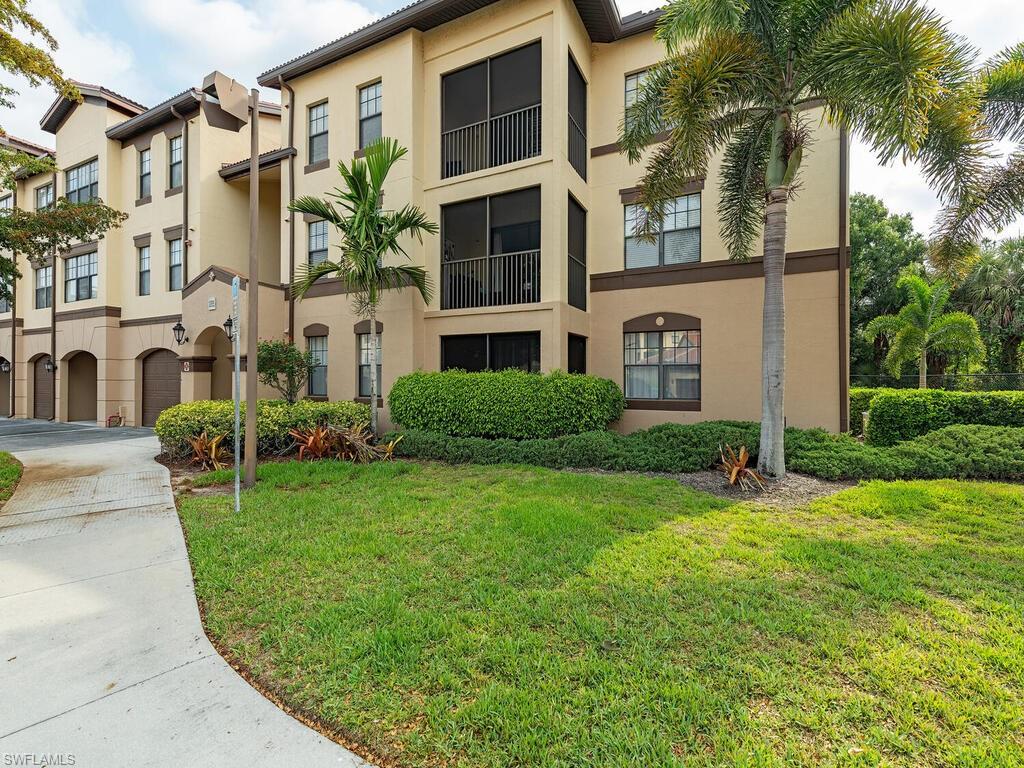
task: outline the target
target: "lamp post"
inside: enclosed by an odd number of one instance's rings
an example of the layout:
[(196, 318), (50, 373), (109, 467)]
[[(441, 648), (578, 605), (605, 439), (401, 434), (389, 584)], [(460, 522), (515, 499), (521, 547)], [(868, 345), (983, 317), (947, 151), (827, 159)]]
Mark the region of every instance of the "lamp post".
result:
[(245, 483), (245, 487), (254, 487), (256, 480), (257, 450), (257, 381), (258, 301), (259, 279), (259, 90), (251, 89), (249, 111), (250, 145), (249, 190), (249, 239), (248, 314), (246, 347), (247, 353), (246, 382)]

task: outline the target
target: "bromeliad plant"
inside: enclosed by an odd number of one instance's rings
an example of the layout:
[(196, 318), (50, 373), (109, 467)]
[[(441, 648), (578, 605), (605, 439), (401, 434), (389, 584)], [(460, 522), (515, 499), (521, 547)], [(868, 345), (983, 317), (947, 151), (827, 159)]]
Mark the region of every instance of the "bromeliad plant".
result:
[(734, 486), (738, 485), (742, 490), (751, 491), (756, 487), (762, 490), (766, 488), (765, 478), (755, 469), (748, 466), (750, 456), (746, 445), (741, 446), (738, 455), (730, 445), (720, 446), (720, 453), (721, 461), (718, 468), (726, 474), (729, 484)]
[(297, 445), (299, 460), (319, 460), (330, 458), (362, 464), (377, 461), (388, 461), (392, 459), (395, 446), (402, 440), (400, 436), (386, 443), (377, 443), (366, 422), (361, 422), (348, 427), (322, 426), (289, 430)]
[[(949, 197), (963, 193), (976, 177), (985, 150), (978, 94), (965, 85), (970, 81), (971, 52), (921, 0), (673, 0), (659, 21), (657, 37), (666, 44), (667, 58), (650, 70), (634, 104), (627, 109), (620, 131), (620, 144), (632, 164), (647, 159), (640, 189), (639, 236), (655, 238), (669, 202), (686, 181), (707, 176), (712, 156), (722, 152), (719, 214), (722, 236), (733, 259), (747, 259), (759, 234), (763, 233), (764, 296), (762, 342), (762, 419), (758, 466), (764, 474), (782, 478), (785, 471), (783, 438), (785, 359), (783, 276), (785, 272), (788, 207), (798, 188), (801, 170), (810, 150), (808, 111), (823, 106), (825, 121), (855, 131), (882, 161), (917, 158), (929, 183)], [(668, 137), (653, 150), (647, 149), (664, 135)]]
[(383, 187), (390, 171), (408, 152), (395, 141), (385, 136), (366, 149), (364, 158), (353, 160), (350, 167), (342, 161), (337, 165), (343, 184), (323, 199), (307, 196), (296, 199), (290, 206), (291, 211), (311, 215), (326, 221), (337, 230), (341, 238), (338, 260), (327, 260), (300, 268), (291, 290), (301, 300), (318, 280), (329, 275), (340, 277), (347, 287), (357, 314), (369, 321), (369, 347), (372, 359), (369, 368), (370, 387), (371, 431), (375, 436), (378, 431), (378, 400), (380, 388), (377, 378), (377, 311), (385, 292), (412, 286), (427, 304), (432, 297), (432, 282), (423, 266), (407, 264), (385, 264), (386, 258), (396, 256), (409, 260), (402, 240), (414, 238), (422, 242), (423, 234), (435, 234), (439, 229), (418, 206), (408, 204), (396, 211), (383, 208)]
[(332, 427), (320, 425), (315, 425), (308, 428), (291, 429), (289, 433), (295, 441), (298, 448), (298, 458), (300, 462), (306, 459), (317, 460), (326, 458), (336, 453), (337, 443), (336, 430)]
[(218, 470), (228, 465), (230, 454), (222, 444), (228, 433), (219, 434), (211, 439), (205, 430), (200, 435), (188, 439), (193, 452), (191, 462), (199, 465), (202, 470), (210, 469)]

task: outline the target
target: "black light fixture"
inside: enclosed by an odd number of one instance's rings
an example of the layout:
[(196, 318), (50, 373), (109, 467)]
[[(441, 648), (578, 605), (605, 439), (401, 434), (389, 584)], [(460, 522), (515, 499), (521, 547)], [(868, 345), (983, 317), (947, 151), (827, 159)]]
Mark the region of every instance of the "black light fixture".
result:
[(233, 340), (233, 329), (234, 325), (232, 316), (229, 315), (222, 325), (229, 339)]
[(186, 329), (179, 320), (172, 328), (173, 335), (176, 342), (179, 346), (184, 342), (189, 340), (185, 335)]
[(11, 362), (5, 359), (0, 363), (0, 372), (6, 374), (10, 373), (11, 369)]
[(48, 373), (53, 374), (57, 369), (57, 365), (51, 357), (47, 357), (44, 363), (44, 368)]

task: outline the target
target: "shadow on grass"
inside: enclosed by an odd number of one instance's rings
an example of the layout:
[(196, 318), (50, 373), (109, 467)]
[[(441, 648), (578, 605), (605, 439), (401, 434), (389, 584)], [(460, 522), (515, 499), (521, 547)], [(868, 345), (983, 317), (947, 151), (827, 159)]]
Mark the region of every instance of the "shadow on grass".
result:
[(878, 764), (1012, 765), (1024, 761), (1024, 656), (1022, 506), (1017, 488), (950, 483), (870, 484), (789, 514), (733, 504), (649, 478), (580, 476), (518, 467), (442, 467), (397, 464), (357, 468), (344, 465), (271, 466), (237, 518), (226, 499), (186, 499), (181, 507), (210, 629), (263, 678), (288, 689), (293, 700), (405, 765), (457, 761), (474, 766)]

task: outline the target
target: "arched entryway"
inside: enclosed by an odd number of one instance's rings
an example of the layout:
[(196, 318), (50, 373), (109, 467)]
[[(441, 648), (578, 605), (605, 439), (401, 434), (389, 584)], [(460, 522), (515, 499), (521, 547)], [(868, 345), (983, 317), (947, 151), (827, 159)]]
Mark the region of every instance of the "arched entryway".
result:
[[(221, 326), (212, 326), (203, 330), (198, 336), (194, 344), (197, 360), (203, 359), (207, 361), (210, 367), (206, 367), (210, 377), (210, 399), (229, 399), (233, 397), (232, 381), (233, 371), (231, 342)], [(197, 366), (196, 371), (202, 370)]]
[(46, 369), (46, 364), (49, 358), (45, 355), (41, 355), (32, 362), (33, 387), (32, 394), (32, 417), (38, 419), (54, 419), (53, 403), (54, 393), (54, 373)]
[(83, 351), (74, 354), (64, 363), (68, 378), (67, 389), (68, 396), (67, 421), (76, 421), (97, 422), (97, 358), (91, 354)]
[(0, 417), (10, 415), (10, 393), (11, 371), (3, 372), (3, 364), (8, 362), (6, 358), (0, 357)]
[(154, 426), (159, 415), (163, 410), (180, 402), (181, 382), (180, 364), (176, 354), (166, 349), (158, 349), (145, 356), (142, 362), (142, 426)]

